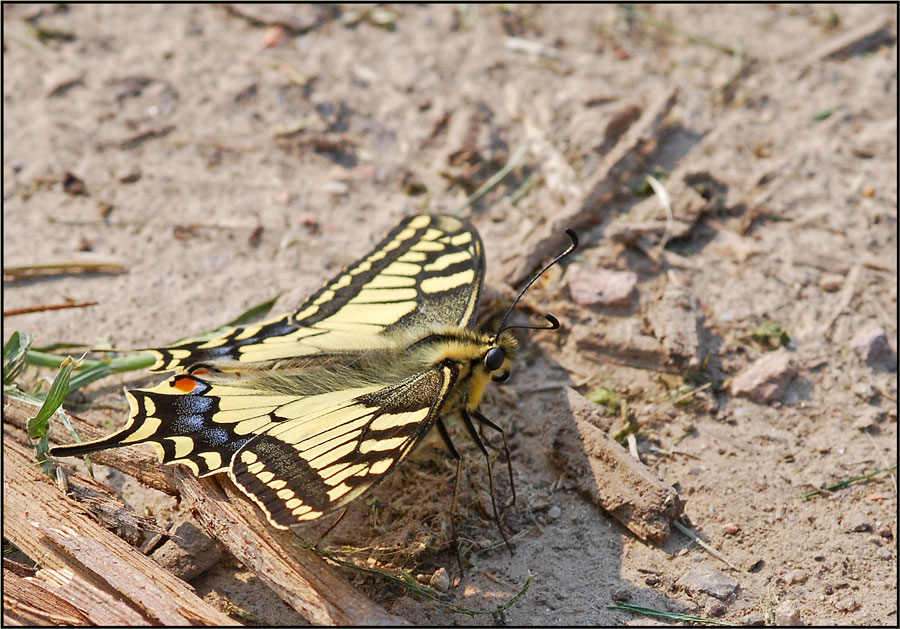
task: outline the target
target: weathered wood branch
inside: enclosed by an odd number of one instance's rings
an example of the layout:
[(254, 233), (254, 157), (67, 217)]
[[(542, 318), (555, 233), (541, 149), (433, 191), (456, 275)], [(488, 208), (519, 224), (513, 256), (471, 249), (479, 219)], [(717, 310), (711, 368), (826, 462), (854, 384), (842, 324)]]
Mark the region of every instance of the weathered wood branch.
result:
[(8, 560), (4, 558), (3, 575), (3, 625), (33, 625), (48, 624), (73, 625), (86, 625), (90, 624), (86, 615), (68, 601), (45, 588), (40, 581), (34, 578), (34, 571), (27, 575), (30, 579), (26, 580), (25, 575), (19, 573)]
[(646, 467), (597, 427), (600, 421), (596, 406), (573, 389), (567, 389), (564, 394), (574, 421), (554, 428), (547, 436), (552, 460), (572, 478), (583, 494), (615, 518), (641, 539), (662, 543), (668, 538), (671, 522), (682, 514), (683, 502), (675, 490), (661, 481)]
[(647, 158), (655, 151), (663, 137), (669, 114), (676, 103), (678, 93), (677, 89), (672, 89), (647, 105), (639, 118), (616, 144), (598, 169), (582, 186), (584, 193), (553, 214), (547, 225), (540, 230), (542, 237), (536, 241), (529, 239), (521, 244), (521, 250), (510, 256), (510, 260), (502, 275), (511, 286), (518, 286), (527, 280), (537, 266), (566, 247), (569, 241), (564, 229), (569, 228), (576, 230), (591, 226), (597, 222), (605, 205), (611, 202), (620, 185), (646, 163)]
[(235, 625), (233, 620), (198, 597), (190, 586), (164, 570), (153, 561), (96, 522), (75, 502), (64, 495), (35, 465), (31, 450), (8, 437), (3, 443), (4, 537), (41, 566), (42, 587), (73, 605), (92, 623), (100, 625), (147, 624), (180, 625), (194, 624), (219, 625)]
[(315, 553), (298, 545), (298, 539), (293, 533), (276, 530), (266, 524), (258, 511), (228, 479), (197, 478), (184, 469), (177, 469), (176, 476), (183, 497), (206, 532), (225, 546), (231, 554), (249, 568), (286, 602), (314, 624), (357, 625), (391, 625), (406, 624), (405, 619), (389, 614), (347, 583), (338, 571)]

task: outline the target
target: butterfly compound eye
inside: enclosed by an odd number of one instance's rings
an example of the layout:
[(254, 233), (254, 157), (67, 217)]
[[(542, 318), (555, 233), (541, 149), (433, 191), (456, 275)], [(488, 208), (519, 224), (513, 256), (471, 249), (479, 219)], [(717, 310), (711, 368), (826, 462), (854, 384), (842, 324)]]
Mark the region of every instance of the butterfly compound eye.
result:
[(503, 365), (506, 359), (505, 352), (500, 347), (493, 347), (486, 353), (485, 360), (485, 367), (490, 372), (498, 371)]

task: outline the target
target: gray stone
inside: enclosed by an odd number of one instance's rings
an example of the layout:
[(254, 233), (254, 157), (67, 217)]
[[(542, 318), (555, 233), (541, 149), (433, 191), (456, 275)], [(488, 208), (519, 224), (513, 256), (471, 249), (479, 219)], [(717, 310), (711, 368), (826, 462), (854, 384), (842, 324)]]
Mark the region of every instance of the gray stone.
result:
[(687, 572), (678, 579), (676, 584), (688, 592), (697, 593), (704, 593), (724, 601), (733, 596), (738, 586), (738, 582), (728, 575), (710, 568), (701, 568)]
[(871, 530), (872, 526), (868, 516), (864, 513), (858, 510), (853, 510), (844, 514), (841, 519), (842, 530), (846, 532), (865, 532)]
[(742, 626), (766, 626), (765, 618), (762, 613), (758, 612), (751, 612), (739, 620), (738, 624)]
[(803, 626), (800, 614), (800, 607), (796, 601), (788, 600), (784, 600), (774, 609), (774, 617), (775, 625), (780, 626)]
[(850, 612), (856, 610), (860, 606), (858, 601), (852, 596), (848, 596), (837, 599), (833, 602), (834, 607), (839, 611)]
[(152, 554), (153, 559), (162, 566), (183, 580), (188, 581), (205, 572), (217, 562), (223, 553), (223, 549), (219, 543), (206, 535), (190, 521), (183, 521), (175, 528), (169, 540)]
[(885, 353), (890, 353), (891, 350), (884, 327), (873, 321), (871, 321), (861, 327), (858, 332), (854, 335), (850, 342), (850, 346), (859, 357), (869, 365), (876, 363), (881, 355)]

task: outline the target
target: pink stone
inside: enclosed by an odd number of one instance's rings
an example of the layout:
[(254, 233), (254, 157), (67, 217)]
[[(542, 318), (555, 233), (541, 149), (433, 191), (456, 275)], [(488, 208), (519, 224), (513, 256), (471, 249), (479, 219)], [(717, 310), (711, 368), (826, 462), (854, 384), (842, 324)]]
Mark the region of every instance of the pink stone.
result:
[(631, 296), (638, 279), (636, 273), (629, 271), (613, 271), (592, 267), (579, 263), (572, 263), (566, 273), (566, 281), (573, 300), (577, 303), (584, 306), (600, 305), (605, 306), (625, 306), (629, 304)]
[(791, 352), (785, 349), (765, 354), (749, 367), (733, 378), (731, 386), (731, 392), (733, 396), (744, 395), (759, 403), (767, 403), (781, 397), (791, 380), (797, 375), (799, 368)]

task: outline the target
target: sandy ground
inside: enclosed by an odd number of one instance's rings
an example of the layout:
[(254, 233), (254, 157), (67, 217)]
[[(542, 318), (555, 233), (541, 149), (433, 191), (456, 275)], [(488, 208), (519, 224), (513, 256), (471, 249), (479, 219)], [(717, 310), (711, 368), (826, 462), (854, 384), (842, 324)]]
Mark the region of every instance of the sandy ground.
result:
[[(616, 601), (741, 623), (897, 624), (897, 490), (889, 473), (807, 501), (803, 492), (897, 463), (897, 80), (896, 7), (883, 5), (652, 6), (652, 17), (698, 37), (667, 30), (612, 6), (497, 6), (293, 7), (4, 5), (3, 267), (92, 257), (120, 262), (128, 272), (4, 280), (4, 310), (74, 301), (98, 301), (95, 307), (4, 317), (4, 339), (15, 329), (37, 333), (37, 345), (67, 342), (146, 348), (223, 324), (248, 307), (281, 293), (276, 310), (287, 311), (345, 264), (352, 262), (404, 215), (453, 210), (527, 140), (536, 142), (512, 175), (472, 208), (471, 219), (485, 238), (489, 289), (502, 288), (505, 269), (548, 230), (555, 212), (576, 197), (616, 142), (610, 122), (678, 87), (671, 128), (647, 163), (664, 173), (700, 173), (715, 186), (719, 200), (666, 245), (677, 264), (663, 270), (632, 242), (609, 237), (648, 205), (636, 178), (616, 193), (583, 236), (579, 261), (589, 269), (633, 270), (639, 282), (625, 307), (574, 307), (569, 293), (579, 282), (556, 272), (529, 299), (564, 320), (563, 332), (534, 334), (509, 385), (489, 395), (484, 410), (508, 430), (520, 499), (503, 516), (515, 539), (512, 557), (502, 546), (469, 556), (474, 565), (450, 594), (454, 603), (485, 610), (508, 599), (533, 574), (533, 587), (503, 617), (458, 615), (366, 576), (347, 575), (391, 611), (419, 624), (639, 624), (648, 619), (606, 607)], [(641, 424), (636, 445), (646, 466), (681, 493), (691, 525), (733, 565), (733, 569), (676, 531), (662, 547), (643, 543), (586, 499), (550, 460), (548, 437), (560, 410), (560, 381), (585, 393), (602, 386), (618, 391)], [(446, 537), (454, 464), (442, 453), (416, 457), (349, 513), (331, 538), (426, 576), (441, 568), (458, 571)], [(690, 373), (662, 373), (585, 353), (582, 341), (614, 322), (653, 336), (652, 311), (669, 286), (682, 286), (698, 300), (707, 359)], [(226, 559), (191, 582), (208, 601), (240, 607), (266, 625), (303, 622), (241, 566)], [(746, 337), (766, 321), (785, 326), (798, 375), (768, 404), (731, 394), (730, 380), (769, 352)], [(468, 459), (459, 529), (470, 544), (495, 545), (500, 535), (483, 508), (484, 463), (462, 436), (457, 438)], [(121, 388), (157, 380), (139, 372), (103, 381), (80, 398), (109, 406), (78, 411), (111, 429), (125, 421)], [(115, 473), (106, 476), (136, 508), (166, 524), (179, 515), (175, 502), (134, 486)], [(889, 347), (867, 363), (852, 340), (873, 325), (882, 327)], [(689, 405), (672, 405), (672, 389), (713, 383)], [(744, 51), (748, 64), (708, 40)], [(498, 463), (498, 493), (509, 495)]]

